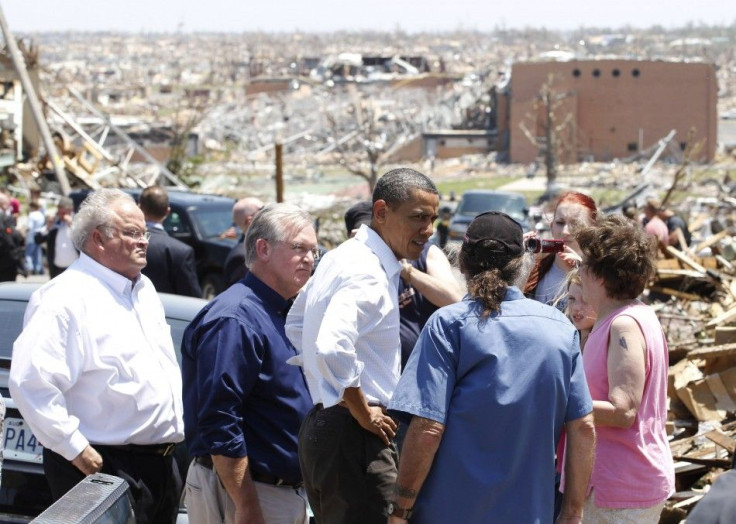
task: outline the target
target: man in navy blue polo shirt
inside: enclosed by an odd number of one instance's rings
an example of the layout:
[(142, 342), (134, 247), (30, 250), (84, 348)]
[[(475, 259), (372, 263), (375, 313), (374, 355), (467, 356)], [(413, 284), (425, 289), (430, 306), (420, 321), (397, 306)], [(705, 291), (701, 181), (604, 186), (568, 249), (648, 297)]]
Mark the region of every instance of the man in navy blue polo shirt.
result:
[(185, 331), (182, 347), (183, 394), (186, 441), (193, 461), (188, 471), (186, 493), (189, 517), (192, 522), (306, 523), (307, 506), (297, 454), (298, 430), (312, 404), (301, 368), (286, 363), (296, 352), (284, 333), (285, 319), (293, 298), (309, 278), (314, 264), (317, 242), (312, 216), (293, 205), (273, 204), (266, 207), (256, 216), (248, 229), (245, 240), (245, 260), (249, 270), (246, 276), (217, 297), (200, 312)]

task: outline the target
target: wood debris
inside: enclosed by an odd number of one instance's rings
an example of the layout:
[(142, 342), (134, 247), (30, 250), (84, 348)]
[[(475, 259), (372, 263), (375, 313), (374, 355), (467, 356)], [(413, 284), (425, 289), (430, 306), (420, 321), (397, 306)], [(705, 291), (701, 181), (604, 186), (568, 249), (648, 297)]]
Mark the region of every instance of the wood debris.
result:
[(681, 522), (705, 494), (718, 476), (733, 466), (736, 449), (736, 274), (732, 262), (736, 254), (731, 246), (734, 240), (729, 229), (724, 228), (688, 248), (680, 238), (680, 247), (669, 246), (665, 248), (665, 258), (658, 258), (656, 276), (648, 287), (648, 300), (654, 308), (667, 335), (670, 353), (668, 429), (676, 476), (676, 493), (667, 501), (660, 523)]

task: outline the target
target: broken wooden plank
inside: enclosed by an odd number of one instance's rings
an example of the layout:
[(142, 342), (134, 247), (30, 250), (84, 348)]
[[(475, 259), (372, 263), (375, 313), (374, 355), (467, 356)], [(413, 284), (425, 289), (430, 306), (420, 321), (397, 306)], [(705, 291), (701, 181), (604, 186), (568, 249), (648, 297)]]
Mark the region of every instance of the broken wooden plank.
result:
[(732, 454), (736, 453), (736, 440), (730, 437), (718, 429), (714, 429), (704, 434), (704, 436), (713, 442), (717, 445), (722, 447)]
[(666, 246), (665, 251), (670, 254), (685, 264), (699, 272), (704, 276), (708, 276), (716, 280), (720, 281), (721, 277), (718, 273), (711, 269), (707, 269), (701, 264), (672, 246)]
[(684, 252), (689, 252), (689, 248), (686, 240), (684, 234), (680, 228), (678, 228), (675, 232), (676, 237), (681, 250)]
[(724, 324), (736, 319), (736, 307), (731, 307), (731, 308), (714, 318), (706, 324), (706, 328), (714, 327), (719, 325)]
[(697, 494), (683, 500), (672, 505), (672, 508), (676, 509), (679, 508), (683, 508), (691, 506), (698, 502), (698, 501), (704, 497), (704, 494)]
[(652, 292), (658, 293), (665, 294), (686, 300), (698, 301), (702, 299), (702, 297), (698, 295), (684, 292), (674, 289), (661, 286), (652, 286), (648, 289)]
[(656, 271), (657, 276), (661, 278), (664, 277), (682, 277), (701, 278), (704, 276), (700, 272), (689, 269), (680, 269), (658, 268)]
[(736, 343), (731, 343), (720, 345), (707, 347), (691, 350), (686, 357), (690, 360), (701, 358), (704, 359), (736, 354)]
[(724, 238), (729, 235), (729, 231), (725, 229), (712, 236), (695, 246), (693, 250), (698, 253), (707, 248), (717, 243)]
[(673, 456), (673, 459), (677, 461), (681, 461), (704, 466), (715, 468), (727, 469), (731, 467), (731, 459), (709, 458), (702, 458), (682, 456)]
[(726, 259), (721, 255), (715, 255), (715, 259), (724, 267), (729, 270), (733, 272), (734, 268), (733, 264)]
[(715, 403), (717, 409), (729, 412), (736, 411), (736, 402), (731, 398), (725, 385), (719, 374), (706, 375), (705, 380), (716, 402)]

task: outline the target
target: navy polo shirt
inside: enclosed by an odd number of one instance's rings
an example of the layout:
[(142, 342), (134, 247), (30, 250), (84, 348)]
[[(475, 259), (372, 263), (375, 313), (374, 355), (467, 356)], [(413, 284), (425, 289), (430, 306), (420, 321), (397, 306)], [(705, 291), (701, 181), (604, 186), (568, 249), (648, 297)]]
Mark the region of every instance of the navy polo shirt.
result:
[(182, 346), (183, 397), (186, 442), (191, 456), (220, 455), (234, 458), (248, 456), (250, 468), (256, 473), (269, 474), (293, 483), (301, 480), (297, 452), (298, 433), (302, 420), (313, 406), (301, 368), (285, 362), (297, 353), (284, 333), (285, 318), (291, 304), (251, 273), (218, 296), (197, 315), (185, 331)]

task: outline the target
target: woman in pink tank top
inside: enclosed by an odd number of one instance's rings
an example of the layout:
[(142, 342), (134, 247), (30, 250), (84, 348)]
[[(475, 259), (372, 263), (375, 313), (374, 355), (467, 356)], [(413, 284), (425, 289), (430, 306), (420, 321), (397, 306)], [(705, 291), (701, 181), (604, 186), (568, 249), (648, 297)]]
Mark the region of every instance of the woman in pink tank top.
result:
[(583, 357), (584, 369), (593, 401), (597, 440), (594, 466), (584, 517), (584, 522), (657, 522), (665, 501), (674, 491), (674, 467), (665, 431), (668, 361), (668, 348), (660, 323), (652, 310), (637, 299), (653, 272), (651, 239), (641, 228), (620, 216), (607, 216), (593, 226), (582, 229), (575, 235), (584, 255), (580, 271), (584, 299), (597, 311), (597, 320), (587, 340)]

